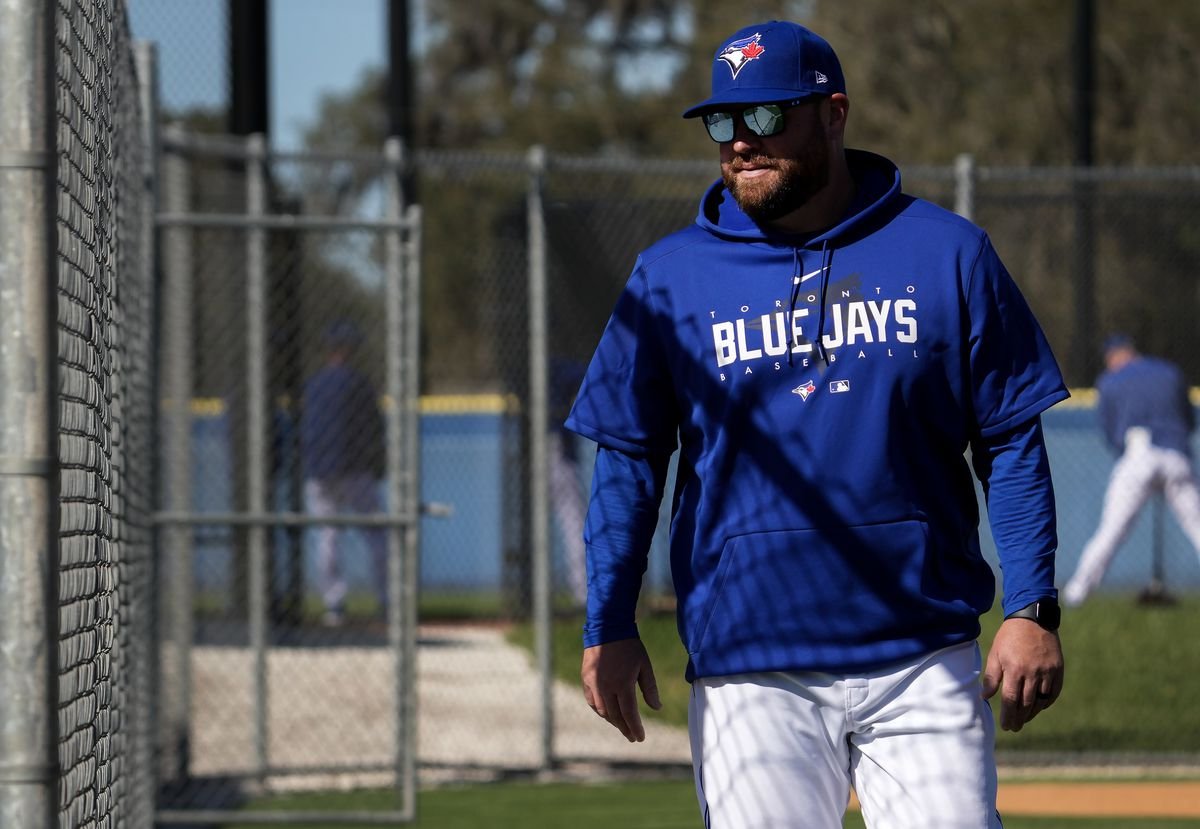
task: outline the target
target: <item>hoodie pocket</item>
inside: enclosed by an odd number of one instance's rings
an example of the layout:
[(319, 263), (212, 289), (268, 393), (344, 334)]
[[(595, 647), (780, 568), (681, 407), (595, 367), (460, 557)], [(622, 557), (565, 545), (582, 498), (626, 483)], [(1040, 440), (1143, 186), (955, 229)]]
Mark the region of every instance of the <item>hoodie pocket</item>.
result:
[(962, 608), (950, 585), (941, 584), (943, 567), (931, 547), (927, 525), (917, 519), (889, 523), (756, 533), (727, 539), (704, 605), (689, 633), (690, 651), (716, 654), (801, 647), (819, 656), (820, 651), (919, 633), (940, 615), (937, 608), (960, 615)]

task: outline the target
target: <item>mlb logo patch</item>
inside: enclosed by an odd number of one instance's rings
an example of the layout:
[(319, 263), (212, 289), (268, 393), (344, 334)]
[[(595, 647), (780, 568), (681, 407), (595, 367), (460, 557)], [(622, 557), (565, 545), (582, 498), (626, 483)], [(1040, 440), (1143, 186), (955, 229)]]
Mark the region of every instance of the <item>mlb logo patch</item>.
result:
[(807, 400), (807, 397), (811, 395), (816, 390), (816, 386), (809, 380), (791, 390), (793, 394), (800, 396), (802, 400)]
[(830, 393), (844, 393), (850, 391), (850, 381), (845, 379), (829, 382), (829, 389)]

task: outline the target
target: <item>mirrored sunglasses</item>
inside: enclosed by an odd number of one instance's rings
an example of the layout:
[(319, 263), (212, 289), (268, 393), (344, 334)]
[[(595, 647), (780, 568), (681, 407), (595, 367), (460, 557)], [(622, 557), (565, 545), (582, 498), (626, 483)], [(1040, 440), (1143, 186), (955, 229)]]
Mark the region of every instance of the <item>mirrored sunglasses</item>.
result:
[(710, 112), (703, 115), (702, 119), (709, 136), (714, 142), (723, 143), (733, 140), (736, 127), (735, 118), (740, 115), (749, 130), (757, 136), (768, 137), (780, 133), (784, 128), (784, 110), (812, 100), (812, 98), (803, 98), (780, 104), (759, 104), (751, 106), (739, 112), (719, 111)]

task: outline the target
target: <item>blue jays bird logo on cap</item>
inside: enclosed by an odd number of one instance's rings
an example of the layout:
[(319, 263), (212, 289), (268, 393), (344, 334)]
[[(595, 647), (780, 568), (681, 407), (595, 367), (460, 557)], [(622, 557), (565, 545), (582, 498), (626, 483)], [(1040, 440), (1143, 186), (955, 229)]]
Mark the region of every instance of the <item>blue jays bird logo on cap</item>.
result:
[(740, 71), (747, 63), (760, 57), (765, 51), (765, 47), (760, 45), (761, 35), (757, 33), (752, 36), (732, 41), (717, 55), (717, 59), (724, 62), (730, 67), (733, 77), (736, 78)]

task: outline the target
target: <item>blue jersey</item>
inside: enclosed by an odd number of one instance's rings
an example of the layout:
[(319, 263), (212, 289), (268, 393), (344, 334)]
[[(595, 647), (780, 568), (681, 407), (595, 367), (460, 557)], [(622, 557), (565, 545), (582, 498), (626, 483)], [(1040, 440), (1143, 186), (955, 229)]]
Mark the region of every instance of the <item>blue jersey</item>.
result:
[[(671, 451), (680, 449), (671, 528), (671, 559), (681, 635), (690, 655), (688, 677), (774, 670), (853, 670), (881, 665), (978, 636), (978, 616), (994, 602), (995, 578), (980, 552), (975, 488), (964, 452), (987, 441), (1025, 440), (1044, 454), (1039, 432), (1020, 432), (1068, 394), (1045, 337), (982, 230), (952, 213), (901, 193), (899, 172), (891, 162), (870, 153), (847, 151), (857, 190), (854, 208), (837, 227), (806, 239), (773, 235), (744, 215), (719, 181), (706, 193), (695, 223), (643, 251), (595, 351), (566, 426), (631, 460), (633, 472), (605, 462), (614, 491), (632, 485), (638, 499), (612, 499), (598, 476), (588, 517), (589, 599), (585, 645), (626, 634), (645, 553), (606, 537), (609, 528), (644, 523)], [(1053, 594), (1054, 530), (1048, 470), (1044, 470), (1044, 499), (1051, 502), (1029, 533), (1005, 529), (1006, 610)], [(652, 474), (638, 472), (638, 462), (648, 461)]]
[(1099, 408), (1101, 423), (1108, 443), (1118, 453), (1123, 452), (1126, 432), (1131, 427), (1147, 428), (1153, 445), (1178, 451), (1190, 457), (1189, 436), (1194, 427), (1194, 411), (1189, 401), (1187, 385), (1179, 368), (1168, 361), (1139, 355), (1114, 371), (1107, 371), (1096, 381), (1100, 399)]
[(382, 475), (385, 461), (384, 427), (375, 388), (364, 375), (344, 364), (325, 365), (304, 383), (301, 418), (301, 454), (304, 476), (310, 478), (333, 478), (358, 474)]

